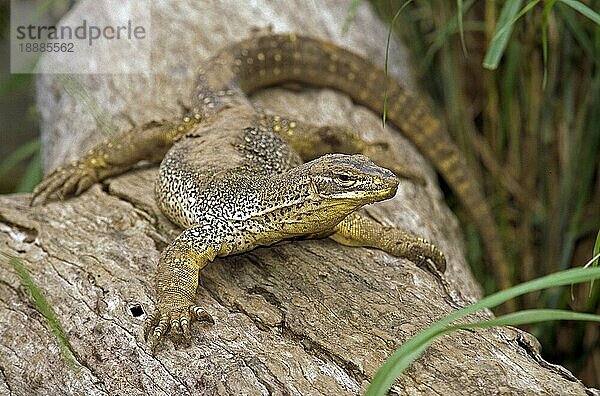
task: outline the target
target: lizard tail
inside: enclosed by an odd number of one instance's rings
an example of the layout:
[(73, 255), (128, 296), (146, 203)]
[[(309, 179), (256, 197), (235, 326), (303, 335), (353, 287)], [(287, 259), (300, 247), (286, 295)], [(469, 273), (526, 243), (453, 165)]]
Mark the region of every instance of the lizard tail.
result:
[(385, 98), (387, 94), (387, 118), (404, 133), (436, 167), (456, 194), (470, 215), (482, 237), (487, 255), (491, 263), (491, 269), (501, 289), (511, 285), (508, 267), (498, 230), (482, 190), (469, 170), (459, 150), (448, 134), (422, 101), (402, 87), (396, 80), (388, 76), (377, 66), (362, 57), (328, 42), (292, 34), (257, 36), (236, 44), (221, 53), (220, 65), (230, 65), (232, 74), (238, 86), (247, 94), (264, 87), (289, 82), (298, 82), (314, 86), (334, 88), (351, 96), (353, 100), (377, 113), (382, 114)]

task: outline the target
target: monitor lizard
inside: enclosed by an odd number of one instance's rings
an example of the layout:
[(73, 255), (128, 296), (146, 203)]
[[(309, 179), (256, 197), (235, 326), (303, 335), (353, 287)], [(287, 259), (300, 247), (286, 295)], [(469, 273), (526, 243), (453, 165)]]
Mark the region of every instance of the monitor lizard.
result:
[(198, 67), (195, 87), (190, 87), (189, 107), (184, 115), (172, 119), (148, 122), (100, 144), (80, 159), (49, 174), (34, 191), (32, 204), (39, 204), (51, 199), (80, 194), (95, 182), (131, 169), (141, 160), (162, 161), (156, 186), (156, 201), (165, 215), (185, 230), (161, 253), (156, 276), (157, 308), (146, 320), (143, 331), (153, 350), (171, 329), (191, 339), (190, 325), (193, 320), (212, 320), (194, 300), (200, 270), (216, 257), (239, 253), (290, 238), (331, 238), (344, 245), (373, 247), (418, 263), (431, 262), (443, 273), (446, 265), (445, 257), (431, 242), (396, 228), (382, 226), (356, 211), (362, 206), (393, 197), (398, 185), (397, 176), (423, 182), (418, 173), (396, 164), (380, 145), (363, 141), (356, 132), (340, 126), (319, 126), (278, 115), (264, 114), (251, 104), (247, 96), (260, 88), (290, 82), (337, 89), (373, 111), (381, 113), (387, 91), (388, 117), (435, 165), (468, 210), (484, 239), (494, 266), (503, 265), (504, 259), (493, 219), (483, 195), (449, 136), (423, 103), (368, 60), (328, 42), (291, 33), (287, 34), (259, 34), (227, 47)]

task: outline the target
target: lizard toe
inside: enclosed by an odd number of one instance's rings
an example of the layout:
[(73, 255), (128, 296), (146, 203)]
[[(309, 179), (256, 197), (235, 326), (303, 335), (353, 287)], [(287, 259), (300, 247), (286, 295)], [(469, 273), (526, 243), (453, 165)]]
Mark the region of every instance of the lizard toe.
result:
[(214, 320), (211, 315), (202, 308), (203, 307), (197, 306), (191, 306), (190, 308), (190, 312), (197, 321), (201, 321), (208, 322), (212, 324), (215, 324)]
[(143, 326), (144, 338), (147, 343), (149, 341), (150, 348), (153, 354), (156, 348), (167, 334), (173, 334), (182, 335), (186, 342), (191, 342), (192, 338), (191, 331), (191, 324), (194, 320), (214, 323), (212, 316), (199, 306), (190, 305), (185, 307), (172, 307), (158, 310), (147, 318)]
[(75, 189), (80, 179), (79, 175), (74, 175), (66, 180), (60, 189), (60, 192), (63, 197), (70, 195)]
[(432, 253), (430, 258), (438, 269), (443, 273), (446, 269), (447, 264), (445, 254), (440, 251), (432, 245)]
[(78, 181), (74, 195), (78, 196), (79, 195), (84, 191), (88, 189), (91, 185), (95, 183), (95, 179), (88, 175), (82, 178)]
[(61, 200), (67, 196), (78, 195), (94, 183), (97, 179), (94, 170), (86, 166), (80, 162), (75, 162), (67, 167), (57, 169), (44, 178), (44, 180), (34, 189), (31, 201), (31, 206), (42, 204), (53, 198)]
[(143, 330), (144, 340), (147, 341), (149, 336), (153, 329), (156, 325), (158, 321), (158, 316), (157, 312), (155, 312), (150, 315), (148, 315), (143, 325)]
[(183, 335), (185, 339), (188, 343), (191, 342), (192, 338), (190, 328), (190, 320), (187, 319), (189, 318), (183, 317), (179, 321)]
[(68, 180), (68, 176), (64, 170), (60, 169), (56, 170), (49, 175), (34, 189), (31, 201), (31, 206), (34, 206), (38, 204), (43, 204), (56, 193), (57, 189), (58, 189)]
[(170, 332), (173, 333), (182, 333), (182, 331), (180, 323), (180, 318), (172, 318), (170, 324)]
[(165, 334), (169, 331), (169, 320), (168, 315), (162, 313), (158, 322), (154, 328), (153, 327), (152, 335), (150, 339), (150, 348), (153, 353)]

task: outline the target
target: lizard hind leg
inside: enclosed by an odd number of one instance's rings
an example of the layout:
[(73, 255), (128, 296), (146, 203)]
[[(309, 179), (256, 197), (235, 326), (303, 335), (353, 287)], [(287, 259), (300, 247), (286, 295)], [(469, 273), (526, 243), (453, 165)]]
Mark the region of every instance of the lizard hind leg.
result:
[(377, 248), (397, 257), (405, 258), (420, 266), (424, 265), (428, 268), (427, 261), (429, 260), (433, 263), (437, 270), (443, 273), (446, 268), (446, 260), (444, 255), (436, 246), (424, 239), (413, 234), (411, 234), (394, 227), (385, 227), (357, 213), (353, 213), (347, 217), (335, 227), (334, 231), (330, 238), (341, 244), (349, 246), (360, 246)]
[(390, 169), (400, 178), (408, 179), (420, 185), (425, 185), (425, 179), (418, 171), (409, 168), (395, 160), (394, 155), (390, 152), (387, 142), (370, 142), (364, 139), (353, 129), (339, 125), (327, 125), (323, 126), (296, 120), (288, 117), (270, 115), (265, 117), (264, 124), (279, 134), (282, 139), (296, 151), (305, 162), (309, 161), (326, 154), (336, 153), (351, 154), (362, 154), (368, 157), (378, 165)]

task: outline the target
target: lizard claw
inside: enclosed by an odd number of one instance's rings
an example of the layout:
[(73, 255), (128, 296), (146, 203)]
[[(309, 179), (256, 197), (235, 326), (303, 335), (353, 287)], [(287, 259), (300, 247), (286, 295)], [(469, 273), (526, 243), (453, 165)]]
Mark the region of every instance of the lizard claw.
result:
[(191, 342), (192, 337), (191, 334), (190, 325), (194, 320), (199, 321), (205, 321), (214, 324), (213, 318), (205, 310), (198, 306), (190, 305), (191, 306), (178, 308), (173, 307), (165, 308), (162, 313), (158, 310), (149, 316), (147, 318), (143, 326), (144, 340), (149, 343), (150, 348), (153, 354), (157, 346), (168, 332), (182, 334), (187, 342)]
[(426, 262), (430, 260), (438, 271), (444, 273), (446, 269), (446, 259), (444, 254), (433, 244), (423, 238), (417, 237), (416, 242), (409, 244), (407, 249), (410, 253), (410, 255), (416, 258), (415, 263), (419, 265), (423, 265), (427, 266)]
[(46, 203), (49, 199), (54, 198), (62, 200), (65, 196), (78, 195), (97, 181), (96, 174), (94, 170), (88, 167), (83, 163), (79, 162), (75, 162), (65, 168), (58, 168), (51, 173), (34, 189), (30, 204), (33, 206)]

